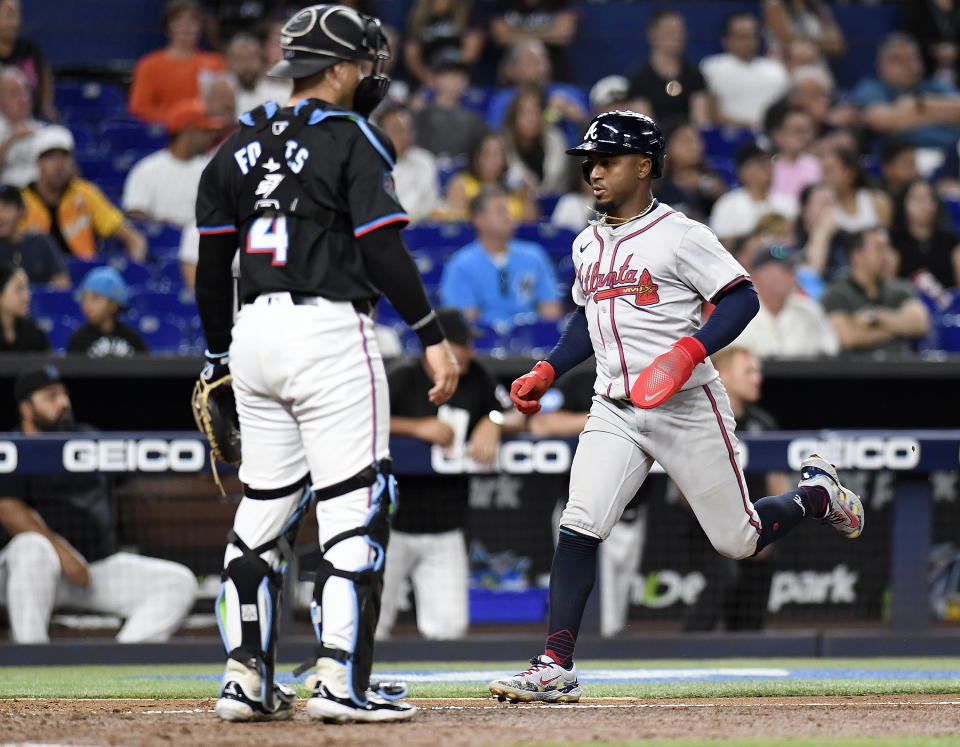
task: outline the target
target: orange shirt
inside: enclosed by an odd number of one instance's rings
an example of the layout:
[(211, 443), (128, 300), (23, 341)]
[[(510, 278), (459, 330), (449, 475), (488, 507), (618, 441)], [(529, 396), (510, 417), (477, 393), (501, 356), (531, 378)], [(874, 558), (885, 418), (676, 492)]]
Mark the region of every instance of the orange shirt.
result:
[(164, 121), (171, 106), (180, 100), (196, 98), (201, 95), (200, 79), (203, 74), (225, 71), (225, 64), (220, 54), (208, 52), (198, 52), (186, 59), (172, 56), (166, 48), (148, 54), (139, 60), (134, 70), (128, 105), (129, 111), (141, 119), (150, 122)]
[[(57, 208), (57, 224), (63, 240), (74, 255), (84, 259), (92, 259), (96, 256), (97, 239), (111, 236), (124, 224), (124, 216), (94, 184), (86, 180), (74, 177), (70, 182)], [(53, 223), (50, 209), (38, 194), (29, 186), (22, 190), (26, 210), (20, 225), (20, 231), (50, 234)]]

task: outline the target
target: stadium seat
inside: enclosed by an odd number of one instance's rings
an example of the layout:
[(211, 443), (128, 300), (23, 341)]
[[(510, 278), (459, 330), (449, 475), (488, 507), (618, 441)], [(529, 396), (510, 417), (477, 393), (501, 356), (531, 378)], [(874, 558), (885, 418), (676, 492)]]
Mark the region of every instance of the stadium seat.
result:
[(168, 141), (167, 134), (163, 128), (156, 125), (148, 125), (135, 121), (105, 121), (98, 129), (97, 134), (105, 150), (111, 153), (121, 153), (129, 151), (151, 152), (165, 148)]
[(515, 235), (519, 239), (535, 242), (541, 245), (552, 258), (570, 255), (573, 242), (578, 234), (568, 229), (555, 226), (547, 222), (518, 224)]
[(105, 259), (85, 260), (74, 256), (66, 257), (67, 270), (70, 276), (71, 282), (76, 287), (88, 273), (95, 268), (108, 264)]
[(71, 123), (85, 121), (98, 122), (115, 115), (121, 116), (126, 114), (126, 95), (122, 87), (109, 83), (95, 81), (58, 78), (55, 84), (54, 95), (55, 104), (64, 122)]
[(191, 318), (197, 313), (195, 301), (183, 297), (182, 293), (172, 292), (152, 292), (147, 290), (132, 297), (130, 305), (131, 314), (139, 317), (154, 316), (163, 320), (186, 320)]
[(754, 140), (754, 135), (751, 130), (732, 127), (705, 127), (701, 131), (704, 142), (706, 155), (708, 160), (719, 159), (728, 159), (733, 160), (738, 149), (743, 145)]
[(181, 230), (178, 226), (150, 221), (135, 221), (134, 225), (145, 235), (148, 243), (150, 256), (165, 259), (177, 256), (181, 237)]
[(159, 259), (154, 268), (151, 280), (148, 284), (148, 288), (152, 291), (165, 293), (178, 292), (183, 286), (183, 280), (179, 261), (175, 256)]
[(35, 318), (46, 317), (72, 316), (79, 318), (80, 310), (73, 291), (69, 290), (32, 286), (31, 293), (30, 315)]
[(164, 353), (176, 353), (180, 351), (182, 345), (188, 344), (184, 334), (184, 330), (175, 322), (152, 315), (140, 316), (136, 323), (138, 330), (151, 352)]
[(472, 225), (465, 223), (449, 222), (451, 223), (422, 223), (406, 228), (402, 234), (405, 242), (411, 249), (435, 246), (456, 246), (457, 248), (474, 240), (475, 234)]
[(537, 320), (518, 324), (513, 327), (508, 334), (503, 335), (507, 353), (511, 355), (521, 355), (536, 358), (544, 358), (557, 342), (560, 335), (559, 325), (558, 321)]
[(52, 315), (39, 316), (35, 318), (36, 323), (47, 335), (53, 349), (57, 352), (64, 352), (71, 336), (81, 324), (81, 320), (71, 315), (52, 314)]

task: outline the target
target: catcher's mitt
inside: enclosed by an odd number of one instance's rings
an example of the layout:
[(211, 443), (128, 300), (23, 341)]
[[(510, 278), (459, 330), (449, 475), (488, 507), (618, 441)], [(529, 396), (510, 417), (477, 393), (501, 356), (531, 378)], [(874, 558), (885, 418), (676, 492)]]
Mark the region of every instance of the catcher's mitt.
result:
[(194, 388), (191, 402), (194, 416), (199, 430), (204, 433), (210, 444), (212, 457), (230, 465), (238, 465), (241, 460), (241, 446), (239, 424), (235, 400), (231, 382), (233, 378), (229, 373), (209, 382), (203, 376), (198, 380)]

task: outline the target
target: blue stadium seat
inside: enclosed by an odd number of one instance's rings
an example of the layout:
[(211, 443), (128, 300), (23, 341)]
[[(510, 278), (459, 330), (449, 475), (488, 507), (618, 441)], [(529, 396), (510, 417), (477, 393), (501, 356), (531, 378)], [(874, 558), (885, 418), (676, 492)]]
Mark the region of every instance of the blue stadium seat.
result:
[(946, 198), (943, 202), (951, 221), (954, 230), (960, 231), (960, 200), (956, 199)]
[(162, 319), (152, 315), (140, 316), (136, 323), (138, 330), (151, 352), (166, 353), (176, 353), (180, 351), (181, 345), (187, 344), (182, 327), (174, 322), (166, 319)]
[(46, 316), (39, 316), (35, 318), (36, 323), (47, 335), (53, 349), (57, 352), (64, 352), (67, 344), (74, 331), (81, 325), (81, 320), (73, 316), (54, 314)]
[(558, 321), (537, 320), (515, 325), (509, 333), (504, 335), (508, 353), (512, 355), (523, 355), (536, 358), (542, 358), (550, 351), (559, 339), (560, 331)]
[(148, 285), (149, 289), (154, 292), (175, 293), (179, 291), (183, 286), (183, 280), (179, 260), (175, 257), (161, 258), (154, 267), (152, 277)]
[(555, 226), (547, 222), (527, 223), (517, 225), (516, 238), (539, 243), (553, 258), (570, 255), (573, 242), (578, 234), (568, 229)]
[(960, 292), (954, 292), (952, 304), (934, 317), (934, 322), (938, 349), (953, 353), (960, 353)]
[(728, 186), (732, 188), (738, 185), (737, 169), (734, 159), (722, 157), (709, 157), (705, 159), (707, 163), (725, 181)]
[(128, 286), (132, 288), (140, 286), (145, 286), (152, 278), (153, 274), (150, 267), (147, 264), (135, 261), (126, 257), (121, 257), (109, 263), (120, 272)]
[(425, 285), (431, 285), (435, 286), (439, 284), (443, 268), (443, 257), (439, 256), (431, 251), (423, 249), (411, 250), (411, 254), (416, 264)]
[(717, 159), (734, 159), (737, 150), (743, 145), (754, 140), (754, 135), (751, 130), (732, 127), (705, 127), (700, 131), (704, 141), (706, 155), (708, 160)]
[(93, 269), (108, 264), (104, 259), (87, 260), (72, 256), (66, 258), (67, 269), (70, 276), (71, 282), (74, 286), (78, 285), (86, 275), (89, 272)]
[(146, 237), (148, 244), (150, 256), (159, 258), (164, 260), (178, 255), (181, 236), (181, 230), (178, 226), (150, 221), (135, 221), (134, 224)]
[(197, 313), (196, 304), (192, 299), (184, 298), (181, 293), (171, 292), (152, 292), (147, 290), (132, 297), (130, 305), (131, 314), (140, 317), (152, 316), (165, 320), (173, 319), (182, 320), (190, 319)]
[(411, 249), (433, 246), (449, 246), (454, 245), (459, 247), (474, 240), (475, 234), (472, 226), (467, 223), (447, 222), (445, 223), (422, 223), (411, 226), (405, 229), (402, 235), (405, 242)]
[(58, 78), (55, 84), (54, 95), (55, 104), (64, 122), (88, 121), (99, 122), (110, 116), (126, 114), (126, 95), (122, 87), (111, 83), (83, 80)]
[(97, 134), (104, 148), (110, 153), (119, 153), (130, 151), (152, 152), (164, 148), (169, 140), (164, 129), (157, 125), (149, 125), (135, 121), (105, 121), (98, 129)]
[(68, 316), (79, 318), (81, 313), (73, 292), (69, 290), (38, 287), (34, 286), (31, 290), (30, 314), (33, 318)]

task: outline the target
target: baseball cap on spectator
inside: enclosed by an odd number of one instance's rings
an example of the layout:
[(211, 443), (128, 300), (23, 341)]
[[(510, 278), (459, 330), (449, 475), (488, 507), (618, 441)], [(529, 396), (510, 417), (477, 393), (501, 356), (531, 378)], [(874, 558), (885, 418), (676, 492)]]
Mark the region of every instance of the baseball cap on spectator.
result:
[(756, 249), (751, 259), (751, 269), (755, 270), (768, 263), (775, 262), (791, 270), (798, 264), (799, 259), (798, 252), (787, 246), (765, 244)]
[(443, 48), (429, 58), (431, 72), (440, 73), (452, 70), (457, 70), (469, 72), (470, 67), (463, 57), (459, 50), (455, 48)]
[(119, 307), (123, 308), (127, 306), (129, 293), (128, 288), (119, 272), (113, 268), (108, 266), (93, 268), (85, 275), (77, 289), (76, 294), (78, 299), (82, 298), (83, 293), (89, 291), (103, 296), (115, 302)]
[(219, 130), (226, 125), (222, 118), (209, 115), (207, 111), (206, 105), (201, 98), (181, 100), (172, 106), (165, 122), (167, 130), (170, 135), (175, 135), (187, 129), (196, 129)]
[(15, 401), (19, 403), (28, 400), (33, 393), (52, 384), (62, 382), (58, 369), (49, 363), (40, 368), (23, 372), (16, 377), (14, 384), (14, 393)]
[(0, 203), (8, 204), (23, 209), (25, 205), (22, 194), (19, 188), (3, 183), (0, 187)]
[(629, 82), (625, 76), (619, 75), (608, 75), (598, 80), (591, 88), (589, 92), (589, 102), (592, 111), (598, 111), (619, 102), (623, 102), (628, 98)]
[(469, 345), (473, 339), (483, 336), (482, 332), (468, 324), (459, 309), (452, 307), (444, 307), (436, 311), (437, 318), (443, 328), (445, 338), (452, 343), (462, 345)]
[(756, 143), (751, 141), (743, 145), (736, 151), (735, 160), (737, 168), (741, 168), (750, 161), (759, 158), (768, 159), (772, 157), (771, 153), (760, 146)]
[(74, 137), (68, 128), (58, 125), (47, 125), (38, 130), (34, 137), (34, 152), (37, 159), (53, 150), (61, 150), (71, 154), (74, 150)]

